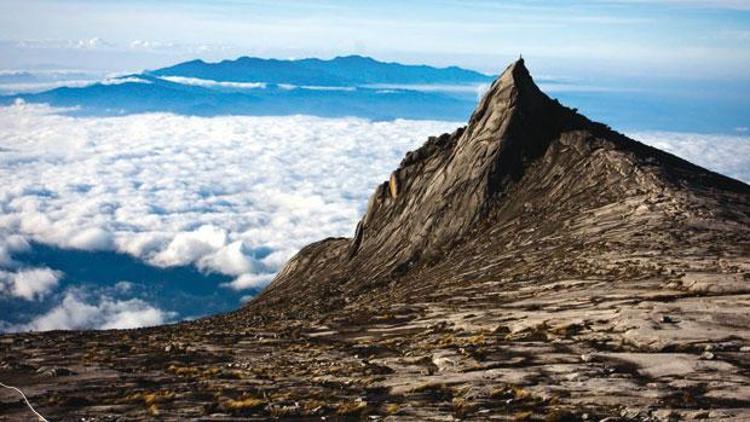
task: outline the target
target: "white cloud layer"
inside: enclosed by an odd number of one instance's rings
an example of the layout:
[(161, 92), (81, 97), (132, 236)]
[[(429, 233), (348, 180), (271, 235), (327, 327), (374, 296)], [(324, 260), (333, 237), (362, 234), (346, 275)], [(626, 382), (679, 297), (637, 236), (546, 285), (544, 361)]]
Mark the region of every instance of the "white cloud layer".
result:
[(737, 136), (664, 132), (634, 132), (627, 134), (632, 138), (662, 150), (672, 153), (693, 163), (742, 181), (750, 184), (750, 136), (745, 135)]
[(16, 264), (12, 258), (13, 253), (27, 251), (30, 247), (29, 243), (23, 236), (10, 234), (12, 235), (6, 235), (0, 238), (0, 268), (7, 268), (15, 266)]
[(109, 85), (116, 85), (128, 83), (134, 83), (151, 84), (151, 81), (128, 73), (130, 72), (105, 74), (101, 72), (92, 72), (60, 69), (43, 71), (35, 70), (0, 70), (0, 94), (5, 95), (40, 92), (61, 87), (84, 87), (96, 84)]
[(113, 44), (98, 37), (92, 37), (94, 38), (72, 40), (52, 39), (41, 39), (21, 40), (17, 42), (17, 46), (22, 48), (43, 49), (55, 48), (58, 49), (67, 49), (88, 50), (112, 47)]
[(242, 290), (252, 288), (261, 288), (267, 285), (273, 278), (275, 274), (265, 274), (262, 273), (258, 274), (243, 274), (241, 275), (231, 282), (225, 285), (235, 290)]
[(40, 92), (61, 87), (83, 87), (91, 85), (95, 83), (95, 80), (62, 80), (58, 81), (31, 82), (27, 83), (0, 83), (0, 94), (5, 95), (24, 93), (29, 93)]
[[(77, 118), (60, 115), (46, 106), (17, 103), (0, 111), (0, 237), (14, 236), (19, 241), (35, 241), (67, 248), (122, 251), (159, 266), (189, 265), (238, 277), (226, 287), (237, 289), (264, 286), (285, 261), (302, 246), (328, 236), (350, 235), (375, 185), (385, 179), (406, 151), (422, 144), (428, 136), (455, 129), (457, 123), (404, 121), (372, 122), (360, 119), (329, 119), (301, 116), (275, 117), (190, 117), (159, 113), (109, 118)], [(0, 243), (0, 259), (11, 259), (9, 254)]]
[(267, 85), (263, 82), (233, 82), (219, 81), (189, 77), (173, 76), (162, 76), (161, 79), (179, 84), (209, 87), (220, 87), (244, 89), (265, 89)]
[(63, 273), (47, 268), (32, 268), (15, 271), (16, 272), (0, 270), (0, 294), (6, 294), (28, 300), (40, 299), (56, 287)]
[(107, 78), (100, 82), (103, 85), (118, 85), (128, 83), (136, 83), (151, 84), (151, 81), (134, 76), (128, 76), (126, 77), (117, 77)]
[(100, 298), (98, 303), (89, 302), (76, 291), (68, 291), (64, 297), (61, 303), (46, 313), (37, 317), (27, 324), (9, 327), (6, 331), (45, 331), (62, 329), (66, 330), (75, 329), (123, 329), (157, 325), (166, 323), (173, 315), (157, 309), (138, 299), (118, 301), (105, 297)]

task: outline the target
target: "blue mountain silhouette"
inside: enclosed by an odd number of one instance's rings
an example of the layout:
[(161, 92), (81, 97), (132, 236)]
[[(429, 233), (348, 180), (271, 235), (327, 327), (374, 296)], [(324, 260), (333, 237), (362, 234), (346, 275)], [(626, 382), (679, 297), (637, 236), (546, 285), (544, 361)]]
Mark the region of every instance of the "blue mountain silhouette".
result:
[[(359, 56), (347, 56), (328, 60), (312, 59), (282, 60), (242, 57), (236, 60), (211, 63), (195, 60), (168, 67), (81, 87), (62, 87), (38, 93), (0, 97), (0, 103), (8, 104), (20, 98), (28, 102), (45, 103), (56, 106), (77, 108), (70, 114), (83, 115), (114, 115), (158, 111), (201, 116), (226, 115), (278, 115), (305, 114), (326, 117), (354, 116), (378, 120), (388, 120), (397, 118), (418, 119), (465, 120), (476, 104), (476, 88), (492, 79), (480, 73), (455, 67), (441, 68), (380, 62), (371, 58)], [(445, 85), (466, 87), (462, 92), (442, 91), (438, 88)], [(408, 89), (415, 85), (439, 87), (435, 90)]]
[(220, 81), (243, 82), (259, 82), (283, 84), (322, 86), (358, 86), (372, 84), (458, 84), (489, 83), (493, 78), (477, 72), (456, 67), (437, 68), (424, 65), (407, 65), (396, 63), (384, 63), (369, 57), (350, 55), (327, 60), (312, 58), (292, 60), (265, 59), (249, 57), (241, 57), (235, 60), (226, 60), (216, 63), (207, 63), (201, 60), (195, 60), (156, 70), (150, 73), (161, 76), (180, 76)]

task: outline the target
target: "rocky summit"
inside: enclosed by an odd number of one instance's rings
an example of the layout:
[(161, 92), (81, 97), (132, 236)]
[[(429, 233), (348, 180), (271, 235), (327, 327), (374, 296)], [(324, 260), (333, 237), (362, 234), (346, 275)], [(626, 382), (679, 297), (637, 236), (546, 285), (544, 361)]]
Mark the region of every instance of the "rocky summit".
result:
[[(352, 238), (329, 238), (301, 249), (262, 294), (234, 313), (174, 325), (132, 330), (24, 333), (0, 336), (0, 381), (21, 388), (37, 411), (50, 420), (121, 420), (142, 419), (263, 420), (271, 418), (397, 420), (518, 420), (665, 421), (689, 419), (750, 420), (750, 187), (628, 138), (565, 107), (539, 91), (521, 59), (508, 67), (489, 89), (466, 126), (428, 140), (419, 150), (409, 152), (388, 180), (376, 187)], [(1, 389), (0, 420), (30, 420), (35, 418), (17, 391)]]

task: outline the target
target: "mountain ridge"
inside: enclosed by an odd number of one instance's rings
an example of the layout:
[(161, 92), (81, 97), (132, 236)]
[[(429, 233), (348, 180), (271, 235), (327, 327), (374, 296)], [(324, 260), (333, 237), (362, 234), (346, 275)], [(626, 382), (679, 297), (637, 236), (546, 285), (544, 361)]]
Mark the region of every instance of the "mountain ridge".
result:
[[(409, 119), (430, 120), (464, 120), (471, 111), (479, 85), (491, 81), (486, 75), (456, 67), (442, 68), (385, 63), (369, 58), (349, 56), (330, 60), (306, 59), (296, 61), (242, 57), (236, 60), (211, 63), (195, 60), (156, 70), (123, 76), (81, 87), (61, 87), (42, 92), (0, 96), (0, 104), (11, 104), (18, 99), (33, 103), (46, 103), (58, 107), (75, 108), (66, 113), (78, 116), (105, 116), (152, 112), (171, 112), (180, 114), (204, 116), (229, 115), (252, 115), (265, 116), (303, 114), (321, 117), (357, 117), (375, 120)], [(458, 84), (470, 89), (460, 92), (419, 90), (418, 84), (438, 86), (442, 84)]]
[(316, 58), (310, 58), (286, 60), (280, 59), (267, 59), (243, 56), (236, 59), (210, 63), (202, 60), (195, 60), (145, 72), (160, 76), (179, 76), (231, 82), (256, 82), (327, 86), (351, 86), (396, 83), (400, 84), (485, 83), (493, 80), (488, 75), (454, 66), (439, 68), (426, 65), (407, 65), (394, 62), (382, 62), (366, 56), (351, 55), (337, 57), (327, 60)]

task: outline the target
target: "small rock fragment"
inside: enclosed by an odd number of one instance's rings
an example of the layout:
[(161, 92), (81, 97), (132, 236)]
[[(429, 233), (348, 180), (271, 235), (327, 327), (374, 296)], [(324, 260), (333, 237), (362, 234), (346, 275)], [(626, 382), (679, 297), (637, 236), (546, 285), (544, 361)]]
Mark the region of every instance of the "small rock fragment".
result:
[(712, 353), (708, 351), (707, 351), (703, 353), (702, 353), (700, 357), (701, 360), (713, 360), (715, 357), (716, 356)]
[(700, 411), (696, 411), (688, 414), (689, 415), (686, 415), (688, 419), (694, 420), (707, 419), (709, 416), (709, 411), (701, 410)]
[(580, 357), (583, 362), (590, 362), (594, 361), (596, 357), (595, 354), (591, 353), (587, 354), (582, 354)]
[(667, 422), (672, 420), (676, 418), (675, 414), (672, 410), (668, 409), (659, 409), (661, 410), (657, 410), (652, 413), (653, 418), (657, 420), (658, 421), (663, 421)]
[(36, 372), (44, 376), (52, 378), (64, 376), (76, 375), (76, 373), (68, 368), (60, 367), (50, 367), (52, 368), (44, 367), (39, 367)]

